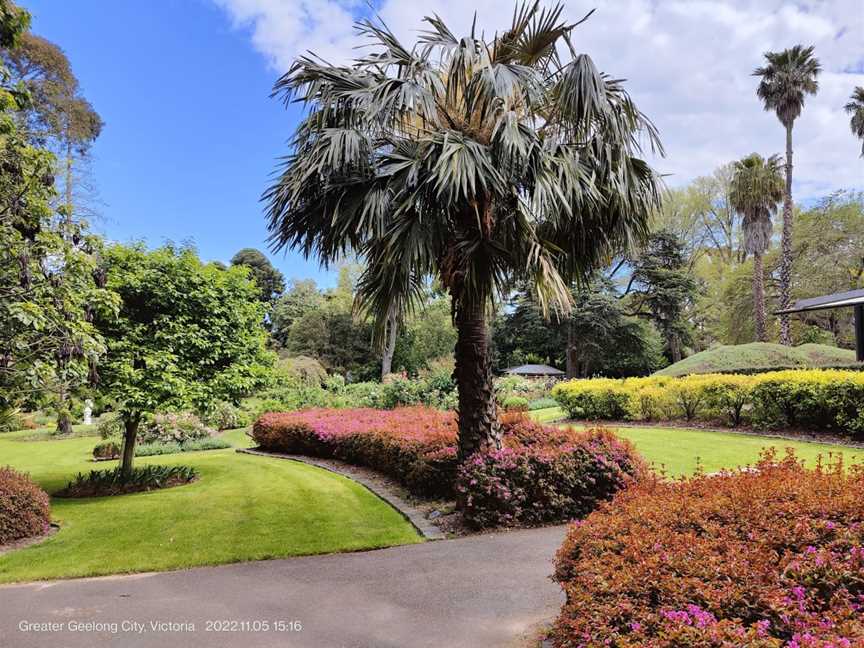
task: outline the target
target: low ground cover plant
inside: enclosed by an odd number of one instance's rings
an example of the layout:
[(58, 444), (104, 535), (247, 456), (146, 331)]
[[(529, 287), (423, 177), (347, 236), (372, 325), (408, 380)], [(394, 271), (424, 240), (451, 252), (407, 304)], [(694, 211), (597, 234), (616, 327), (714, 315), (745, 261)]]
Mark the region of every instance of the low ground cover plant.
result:
[(23, 539), (40, 535), (46, 533), (50, 525), (50, 508), (48, 495), (27, 475), (8, 467), (0, 467), (0, 546)]
[(155, 490), (189, 483), (197, 479), (197, 471), (192, 467), (179, 465), (172, 466), (148, 465), (134, 468), (129, 476), (124, 478), (120, 467), (106, 470), (94, 470), (85, 475), (81, 472), (61, 490), (54, 494), (57, 497), (67, 497), (71, 498), (116, 495)]
[[(155, 443), (136, 445), (135, 450), (135, 457), (162, 455), (198, 451), (229, 448), (231, 444), (218, 437), (207, 437), (202, 439), (192, 440), (182, 443)], [(108, 440), (97, 444), (93, 449), (93, 458), (99, 460), (111, 460), (118, 459), (122, 451), (122, 444), (116, 441)]]
[(640, 421), (671, 420), (724, 422), (733, 426), (748, 423), (759, 429), (802, 428), (818, 432), (824, 431), (855, 437), (864, 437), (864, 372), (845, 370), (789, 370), (750, 375), (711, 374), (680, 377), (654, 376), (646, 378), (576, 380), (560, 383), (551, 393), (572, 418), (595, 420), (635, 420)]
[(343, 410), (317, 409), (286, 413), (264, 414), (253, 426), (253, 437), (262, 450), (339, 459), (378, 470), (402, 482), (413, 494), (424, 497), (459, 497), (466, 523), (475, 527), (535, 524), (578, 517), (641, 475), (645, 467), (630, 445), (599, 429), (581, 433), (534, 423), (519, 412), (504, 413), (501, 418), (504, 446), (501, 450), (480, 452), (459, 467), (456, 450), (456, 423), (455, 414), (418, 406), (388, 410), (365, 409)]
[(556, 560), (555, 576), (568, 597), (553, 631), (554, 644), (560, 648), (604, 646), (670, 648), (674, 646), (732, 646), (812, 648), (864, 646), (864, 469), (844, 467), (840, 459), (807, 471), (791, 452), (783, 459), (768, 451), (755, 468), (712, 476), (702, 474), (680, 482), (648, 479), (623, 492), (571, 528)]

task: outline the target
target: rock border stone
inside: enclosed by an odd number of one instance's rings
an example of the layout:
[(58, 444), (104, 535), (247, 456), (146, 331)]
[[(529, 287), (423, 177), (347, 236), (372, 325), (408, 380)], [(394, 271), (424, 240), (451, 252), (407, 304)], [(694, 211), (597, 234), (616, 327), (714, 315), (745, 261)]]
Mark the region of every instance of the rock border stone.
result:
[(324, 469), (357, 482), (393, 508), (403, 516), (420, 534), (425, 540), (444, 540), (446, 536), (443, 531), (427, 519), (422, 512), (390, 489), (380, 483), (376, 483), (353, 471), (338, 468), (332, 464), (308, 456), (261, 451), (254, 448), (237, 448), (235, 452), (257, 456), (270, 457), (290, 460)]

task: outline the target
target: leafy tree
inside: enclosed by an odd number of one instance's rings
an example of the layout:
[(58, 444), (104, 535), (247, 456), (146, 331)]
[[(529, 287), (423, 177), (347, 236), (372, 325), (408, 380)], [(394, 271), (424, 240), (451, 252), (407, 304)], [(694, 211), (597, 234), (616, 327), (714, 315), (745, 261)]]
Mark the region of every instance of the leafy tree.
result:
[[(811, 208), (796, 215), (796, 226), (797, 232), (793, 270), (795, 297), (800, 298), (864, 288), (864, 193), (847, 191), (834, 193), (816, 202)], [(852, 309), (834, 309), (809, 313), (801, 316), (805, 325), (817, 326), (830, 334), (835, 345), (854, 349), (854, 339), (852, 323)]]
[(850, 122), (850, 127), (853, 134), (862, 141), (862, 147), (861, 156), (864, 157), (864, 87), (858, 86), (854, 90), (848, 103), (844, 105), (844, 110), (851, 115)]
[(697, 290), (696, 282), (688, 273), (683, 243), (675, 234), (667, 230), (652, 233), (645, 247), (633, 262), (631, 275), (625, 294), (629, 299), (631, 315), (649, 319), (653, 322), (662, 336), (670, 359), (674, 363), (683, 358), (683, 346), (691, 339), (686, 315), (688, 307), (692, 304)]
[(281, 348), (287, 348), (290, 331), (293, 324), (309, 312), (320, 309), (324, 302), (323, 296), (319, 291), (314, 280), (291, 280), (288, 290), (274, 302), (270, 315), (271, 331), (271, 336)]
[(429, 27), (414, 46), (404, 46), (386, 26), (362, 20), (356, 28), (375, 48), (348, 66), (334, 66), (313, 55), (300, 57), (275, 86), (275, 94), (303, 103), (307, 112), (296, 131), (280, 174), (265, 194), (272, 240), (278, 248), (298, 249), (327, 265), (351, 250), (367, 265), (357, 289), (359, 306), (374, 315), (378, 341), (394, 308), (401, 313), (431, 277), (438, 281), (451, 298), (457, 332), (455, 376), (459, 394), (459, 455), (464, 459), (483, 445), (501, 446), (495, 406), (487, 324), (490, 301), (518, 280), (530, 284), (544, 308), (570, 308), (569, 283), (605, 262), (616, 250), (647, 232), (649, 215), (659, 202), (657, 176), (638, 155), (642, 139), (658, 146), (655, 129), (636, 107), (620, 81), (600, 73), (589, 56), (577, 53), (571, 37), (575, 25), (562, 20), (563, 4), (542, 10), (537, 2), (518, 6), (509, 29), (489, 39), (476, 27), (459, 39), (438, 16), (426, 18)]
[(411, 375), (415, 375), (422, 370), (430, 368), (434, 361), (451, 356), (456, 340), (456, 333), (452, 321), (449, 300), (441, 295), (427, 300), (417, 311), (408, 316), (399, 331), (394, 349), (393, 366), (398, 370), (403, 370)]
[[(786, 181), (783, 210), (783, 225), (781, 242), (780, 295), (780, 309), (787, 309), (791, 302), (792, 243), (793, 215), (792, 188), (792, 172), (793, 166), (792, 133), (794, 122), (801, 114), (806, 94), (815, 95), (818, 89), (817, 77), (821, 71), (820, 63), (813, 55), (814, 48), (798, 45), (780, 52), (765, 52), (767, 65), (756, 69), (752, 75), (762, 77), (757, 89), (757, 96), (762, 100), (766, 111), (774, 111), (786, 132)], [(781, 343), (788, 346), (792, 344), (789, 315), (784, 313), (781, 317)]]
[(754, 153), (736, 162), (731, 191), (731, 205), (743, 216), (744, 246), (746, 252), (753, 255), (753, 295), (757, 340), (763, 342), (767, 340), (766, 331), (763, 254), (769, 249), (772, 232), (772, 217), (778, 204), (783, 198), (784, 180), (780, 167), (780, 160), (778, 156), (771, 156), (765, 160), (759, 154)]
[[(53, 183), (54, 156), (43, 147), (36, 146), (19, 127), (21, 116), (29, 104), (30, 94), (19, 84), (12, 86), (4, 84), (0, 86), (0, 410), (8, 409), (20, 400), (48, 394), (58, 414), (58, 431), (70, 432), (69, 400), (73, 392), (93, 378), (97, 360), (104, 350), (100, 337), (90, 322), (94, 310), (101, 308), (112, 309), (112, 298), (94, 282), (95, 257), (98, 241), (81, 226), (72, 227), (56, 220), (50, 203), (56, 194)], [(29, 16), (10, 3), (0, 1), (0, 44), (7, 49), (17, 47), (29, 22)], [(5, 70), (0, 63), (0, 79), (6, 80)]]
[(239, 398), (266, 380), (273, 358), (264, 349), (266, 336), (262, 324), (264, 314), (257, 287), (240, 268), (222, 270), (211, 264), (203, 265), (192, 250), (167, 247), (149, 251), (140, 245), (130, 247), (115, 245), (105, 251), (104, 262), (108, 288), (120, 296), (119, 314), (113, 317), (98, 317), (97, 324), (107, 342), (108, 354), (101, 372), (105, 391), (115, 401), (124, 424), (123, 474), (128, 476), (131, 472), (138, 426), (143, 416), (162, 410), (205, 410), (217, 401)]
[(60, 47), (44, 38), (28, 32), (24, 34), (16, 47), (2, 50), (3, 59), (11, 71), (13, 80), (21, 83), (33, 99), (25, 114), (28, 133), (37, 142), (47, 144), (62, 160), (59, 176), (63, 178), (62, 211), (66, 219), (71, 221), (80, 209), (76, 199), (76, 185), (81, 188), (76, 166), (86, 165), (90, 148), (101, 132), (103, 125), (101, 118), (86, 98), (81, 95), (79, 83), (65, 54)]
[(274, 267), (266, 256), (258, 250), (251, 248), (244, 248), (237, 252), (231, 259), (231, 266), (243, 266), (250, 269), (252, 277), (259, 289), (259, 300), (265, 303), (271, 303), (285, 291), (285, 282), (282, 273)]

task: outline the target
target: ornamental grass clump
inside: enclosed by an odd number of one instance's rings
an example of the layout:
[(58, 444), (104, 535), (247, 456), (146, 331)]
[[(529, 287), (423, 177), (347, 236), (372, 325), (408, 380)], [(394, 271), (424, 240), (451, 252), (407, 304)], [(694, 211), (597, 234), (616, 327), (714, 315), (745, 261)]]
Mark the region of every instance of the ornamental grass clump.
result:
[(9, 467), (0, 467), (0, 545), (6, 544), (46, 533), (50, 525), (50, 514), (49, 497), (30, 477)]
[(557, 648), (605, 646), (669, 648), (681, 646), (822, 648), (864, 646), (864, 467), (845, 467), (838, 458), (807, 471), (790, 451), (783, 459), (768, 451), (754, 468), (711, 476), (703, 474), (678, 482), (649, 479), (623, 491), (584, 520), (573, 524), (557, 557), (555, 575), (568, 597), (551, 635)]

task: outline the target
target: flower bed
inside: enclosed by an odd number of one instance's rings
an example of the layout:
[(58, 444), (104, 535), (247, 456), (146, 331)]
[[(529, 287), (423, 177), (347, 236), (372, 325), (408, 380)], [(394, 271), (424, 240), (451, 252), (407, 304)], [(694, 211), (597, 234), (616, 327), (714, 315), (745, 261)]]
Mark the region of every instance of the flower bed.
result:
[(507, 413), (501, 418), (504, 446), (501, 450), (478, 452), (460, 468), (456, 456), (457, 428), (455, 414), (421, 407), (410, 407), (387, 411), (367, 409), (343, 410), (321, 409), (262, 415), (253, 427), (253, 437), (262, 450), (337, 459), (378, 470), (400, 481), (415, 495), (426, 497), (458, 497), (467, 524), (476, 528), (500, 525), (528, 525), (570, 519), (588, 513), (597, 504), (642, 474), (644, 466), (629, 444), (602, 430), (579, 433), (541, 425), (529, 420), (521, 413)]
[(47, 533), (50, 525), (50, 516), (49, 497), (30, 477), (9, 467), (0, 467), (0, 545)]
[(698, 420), (713, 421), (722, 420), (731, 425), (749, 423), (760, 429), (790, 427), (864, 437), (864, 372), (847, 370), (790, 370), (764, 373), (750, 376), (721, 374), (694, 375), (678, 378), (655, 376), (646, 378), (574, 380), (559, 384), (553, 390), (553, 395), (572, 418), (595, 420)]
[(254, 423), (252, 436), (262, 450), (338, 459), (378, 470), (400, 481), (413, 493), (422, 496), (451, 496), (456, 470), (456, 421), (453, 413), (422, 407), (406, 407), (393, 410), (357, 409), (313, 409), (294, 412), (264, 414)]
[(700, 475), (682, 482), (647, 481), (616, 496), (614, 500), (572, 526), (557, 558), (555, 576), (566, 592), (567, 601), (553, 631), (553, 641), (558, 648), (604, 646), (670, 648), (674, 646), (731, 646), (817, 648), (864, 646), (864, 470), (843, 468), (841, 462), (807, 471), (790, 455), (781, 461), (768, 452), (754, 470), (713, 477)]

